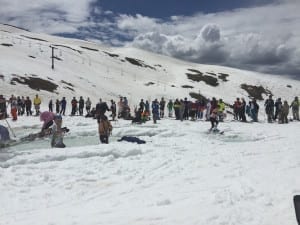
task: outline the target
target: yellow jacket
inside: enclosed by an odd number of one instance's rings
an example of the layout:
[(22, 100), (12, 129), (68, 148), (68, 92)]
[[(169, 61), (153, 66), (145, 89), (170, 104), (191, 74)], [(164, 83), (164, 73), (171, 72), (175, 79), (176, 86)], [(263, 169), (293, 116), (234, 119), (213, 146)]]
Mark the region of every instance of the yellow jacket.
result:
[(34, 105), (40, 105), (41, 103), (41, 99), (39, 97), (35, 97), (37, 98), (34, 98)]

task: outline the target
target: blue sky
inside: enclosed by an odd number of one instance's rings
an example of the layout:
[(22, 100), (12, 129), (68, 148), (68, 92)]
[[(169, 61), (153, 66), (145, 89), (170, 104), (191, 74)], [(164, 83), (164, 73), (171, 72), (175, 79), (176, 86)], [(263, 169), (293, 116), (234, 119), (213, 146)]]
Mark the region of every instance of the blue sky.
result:
[(258, 2), (254, 0), (189, 0), (180, 1), (168, 0), (125, 0), (118, 1), (110, 0), (102, 0), (95, 3), (101, 5), (103, 9), (112, 11), (116, 13), (125, 14), (133, 14), (131, 15), (140, 14), (146, 16), (158, 18), (167, 18), (176, 15), (190, 15), (201, 12), (206, 13), (210, 13), (230, 10), (238, 8), (256, 6), (265, 4), (271, 1), (262, 0)]
[(198, 63), (222, 65), (274, 74), (288, 75), (300, 78), (300, 0), (186, 0), (182, 1), (160, 0), (121, 0), (117, 1), (109, 0), (0, 0), (0, 23), (6, 23), (33, 31), (69, 37), (73, 37), (116, 46), (130, 46), (181, 59)]

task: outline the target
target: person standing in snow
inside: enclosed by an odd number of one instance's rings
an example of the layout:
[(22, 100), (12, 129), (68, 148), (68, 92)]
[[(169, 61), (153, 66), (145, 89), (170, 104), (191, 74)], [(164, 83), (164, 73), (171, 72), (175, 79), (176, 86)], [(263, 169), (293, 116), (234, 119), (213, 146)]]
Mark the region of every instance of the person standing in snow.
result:
[(168, 115), (171, 119), (172, 116), (173, 110), (173, 101), (171, 100), (170, 99), (167, 105), (168, 111)]
[(271, 124), (274, 117), (274, 99), (273, 101), (272, 96), (271, 94), (267, 100), (266, 99), (264, 106), (265, 104), (265, 111), (267, 115), (268, 120), (269, 124), (270, 122)]
[(17, 102), (17, 98), (13, 96), (11, 98), (11, 110), (12, 120), (15, 121), (17, 120), (18, 113), (17, 112), (18, 103)]
[(299, 122), (299, 109), (300, 103), (297, 96), (296, 96), (292, 103), (291, 102), (291, 106), (290, 106), (292, 109), (293, 118), (294, 120), (298, 120)]
[(98, 130), (100, 141), (101, 143), (108, 144), (109, 142), (109, 137), (113, 129), (111, 124), (107, 117), (103, 114), (98, 119)]
[(60, 110), (60, 102), (58, 98), (55, 103), (56, 109), (56, 114), (59, 114)]
[(55, 115), (53, 119), (54, 119), (54, 126), (53, 124), (51, 133), (52, 134), (51, 141), (51, 147), (59, 148), (63, 148), (66, 147), (64, 143), (63, 144), (63, 140), (64, 132), (65, 132), (62, 128), (62, 116), (60, 115)]
[(34, 99), (34, 101), (33, 101), (36, 112), (36, 116), (37, 116), (41, 113), (40, 112), (41, 99), (36, 93), (36, 97)]
[(216, 108), (214, 108), (211, 113), (210, 115), (210, 119), (211, 125), (210, 131), (216, 130), (218, 125), (218, 109)]
[(61, 106), (60, 114), (64, 115), (65, 117), (65, 113), (67, 102), (65, 98), (64, 96), (60, 102)]
[(79, 103), (79, 115), (82, 116), (83, 114), (84, 104), (84, 100), (82, 96), (80, 96)]
[(49, 112), (53, 112), (53, 102), (51, 98), (48, 105), (49, 111)]
[(160, 103), (159, 101), (160, 109), (160, 118), (163, 118), (164, 117), (165, 103), (166, 103), (163, 97), (162, 96)]
[(90, 98), (88, 97), (85, 103), (86, 107), (87, 116), (90, 112), (92, 103), (91, 102)]
[(112, 113), (111, 116), (112, 116), (112, 120), (115, 121), (116, 115), (116, 103), (112, 100), (111, 99), (111, 104), (110, 109)]
[(32, 113), (31, 109), (32, 107), (32, 102), (30, 98), (28, 97), (30, 96), (27, 96), (25, 101), (25, 105), (26, 115), (29, 116), (30, 115), (31, 117)]
[(72, 109), (71, 114), (72, 116), (76, 116), (75, 115), (77, 111), (77, 106), (78, 102), (76, 98), (74, 96), (71, 102)]
[(288, 123), (288, 122), (289, 106), (287, 102), (288, 101), (284, 101), (282, 108), (281, 117), (281, 123)]
[(157, 121), (159, 118), (159, 104), (157, 99), (155, 99), (152, 103), (152, 112), (153, 122), (156, 123), (157, 123)]
[(207, 121), (211, 120), (210, 119), (211, 103), (210, 99), (207, 99), (206, 110), (206, 115), (205, 113), (206, 121)]

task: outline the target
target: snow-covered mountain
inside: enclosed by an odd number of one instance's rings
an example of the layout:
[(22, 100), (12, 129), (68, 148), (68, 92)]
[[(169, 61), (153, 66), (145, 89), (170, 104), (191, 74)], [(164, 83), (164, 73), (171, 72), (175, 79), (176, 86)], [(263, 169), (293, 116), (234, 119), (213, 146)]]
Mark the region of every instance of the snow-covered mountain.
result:
[[(262, 101), (268, 95), (280, 96), (290, 102), (293, 97), (300, 94), (300, 81), (287, 78), (219, 66), (190, 63), (132, 48), (114, 48), (85, 41), (32, 33), (9, 25), (0, 25), (0, 82), (1, 92), (8, 97), (12, 94), (18, 95), (33, 96), (37, 93), (48, 102), (49, 98), (60, 98), (64, 95), (68, 98), (83, 96), (90, 96), (95, 103), (100, 98), (107, 100), (121, 96), (127, 96), (134, 105), (141, 98), (150, 99), (164, 97), (173, 99), (186, 97), (190, 98), (199, 95), (209, 98), (213, 97), (222, 98), (227, 103), (232, 103), (236, 97), (254, 97)], [(52, 47), (54, 47), (54, 69), (51, 68)]]

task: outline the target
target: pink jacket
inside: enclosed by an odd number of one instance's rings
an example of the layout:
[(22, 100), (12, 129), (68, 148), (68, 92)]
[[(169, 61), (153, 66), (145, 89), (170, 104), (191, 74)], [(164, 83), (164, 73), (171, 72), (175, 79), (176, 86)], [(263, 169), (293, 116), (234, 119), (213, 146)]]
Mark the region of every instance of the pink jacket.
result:
[(41, 113), (40, 116), (40, 121), (41, 121), (45, 122), (43, 123), (43, 127), (49, 122), (52, 120), (54, 120), (54, 118), (55, 114), (51, 112), (47, 111), (45, 111)]

